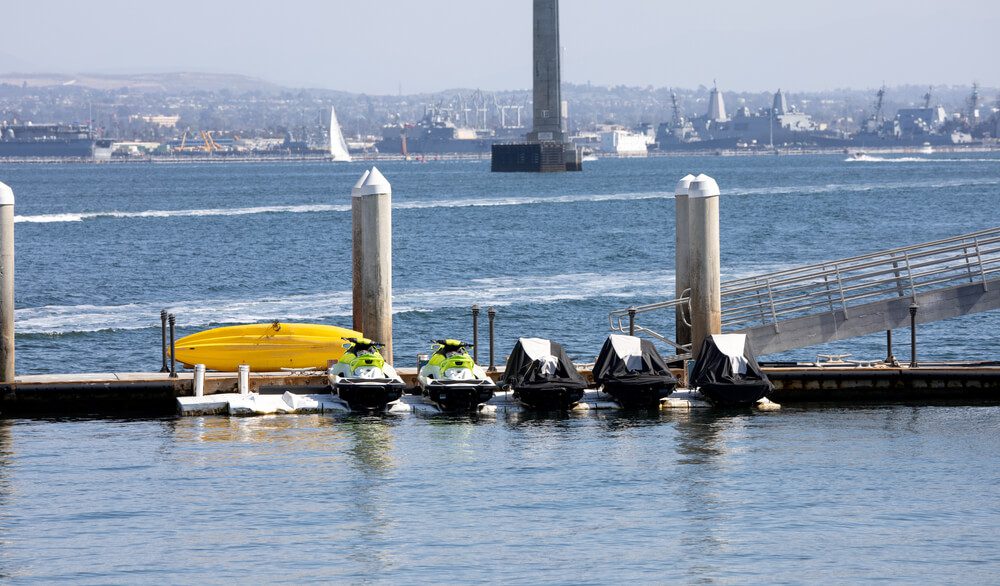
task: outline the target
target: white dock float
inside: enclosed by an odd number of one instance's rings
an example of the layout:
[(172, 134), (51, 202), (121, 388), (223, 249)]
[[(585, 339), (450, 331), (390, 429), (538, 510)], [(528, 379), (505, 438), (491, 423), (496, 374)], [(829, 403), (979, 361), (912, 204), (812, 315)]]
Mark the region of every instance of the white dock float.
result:
[[(710, 408), (714, 406), (705, 396), (695, 389), (676, 389), (671, 395), (660, 400), (660, 410), (677, 409)], [(753, 406), (760, 411), (771, 411), (780, 409), (781, 405), (766, 398), (762, 398)]]
[(525, 411), (525, 407), (518, 401), (513, 398), (513, 393), (508, 391), (496, 391), (493, 396), (488, 402), (480, 404), (478, 408), (480, 414), (487, 415), (497, 415), (521, 413)]
[(329, 393), (319, 394), (297, 394), (286, 392), (281, 395), (250, 393), (246, 394), (226, 393), (197, 397), (179, 397), (177, 401), (179, 414), (183, 416), (216, 415), (229, 415), (246, 416), (275, 414), (342, 413), (351, 411), (348, 404), (339, 398)]
[(610, 395), (601, 391), (594, 389), (586, 389), (581, 400), (572, 407), (572, 411), (608, 410), (613, 409), (621, 409), (621, 405)]
[(439, 414), (443, 412), (439, 406), (427, 398), (421, 395), (414, 395), (404, 394), (401, 398), (388, 404), (387, 409), (389, 413), (414, 413), (428, 415)]
[[(521, 413), (530, 409), (514, 398), (512, 392), (497, 391), (491, 400), (479, 405), (479, 413), (486, 415), (496, 415)], [(580, 401), (571, 407), (571, 411), (585, 411), (618, 409), (622, 408), (611, 396), (595, 389), (587, 389)]]

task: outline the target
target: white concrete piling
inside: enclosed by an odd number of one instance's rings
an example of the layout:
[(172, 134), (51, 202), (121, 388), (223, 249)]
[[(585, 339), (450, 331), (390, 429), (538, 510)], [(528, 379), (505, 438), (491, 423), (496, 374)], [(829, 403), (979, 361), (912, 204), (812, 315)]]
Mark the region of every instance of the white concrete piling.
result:
[[(675, 190), (675, 299), (681, 298), (686, 292), (689, 287), (688, 263), (689, 249), (689, 210), (688, 195), (690, 183), (695, 179), (694, 175), (689, 174), (678, 181)], [(675, 342), (680, 345), (691, 343), (691, 327), (685, 323), (683, 315), (683, 308), (678, 306), (675, 311)]]
[(240, 364), (238, 367), (238, 394), (245, 395), (249, 394), (249, 377), (250, 367), (246, 364)]
[(202, 397), (204, 394), (205, 375), (206, 369), (204, 364), (197, 364), (194, 366), (193, 385), (193, 395), (196, 397)]
[(0, 183), (0, 382), (11, 383), (15, 378), (14, 273), (14, 191), (4, 183)]
[(708, 335), (721, 333), (721, 269), (720, 265), (719, 188), (715, 180), (701, 173), (689, 184), (688, 195), (689, 232), (690, 244), (688, 262), (689, 285), (691, 290), (691, 330), (692, 356), (697, 359), (702, 342)]
[(392, 363), (392, 252), (391, 185), (375, 166), (362, 177), (352, 192), (352, 232), (355, 253), (353, 271), (355, 329), (361, 331), (368, 338), (386, 344), (382, 353), (387, 362)]
[(366, 169), (353, 187), (351, 199), (352, 205), (352, 303), (353, 329), (363, 332), (361, 311), (362, 305), (362, 296), (361, 275), (362, 271), (361, 202), (360, 195), (362, 186), (371, 172)]

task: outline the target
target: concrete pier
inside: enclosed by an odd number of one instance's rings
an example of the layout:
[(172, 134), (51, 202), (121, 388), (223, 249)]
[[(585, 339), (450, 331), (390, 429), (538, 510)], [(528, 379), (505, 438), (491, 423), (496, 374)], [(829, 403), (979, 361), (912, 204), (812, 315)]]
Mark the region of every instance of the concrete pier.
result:
[(719, 188), (715, 180), (705, 174), (697, 176), (689, 185), (688, 196), (689, 232), (690, 244), (687, 270), (691, 292), (691, 338), (693, 359), (697, 359), (704, 339), (709, 335), (721, 333), (722, 312), (719, 219)]
[(352, 192), (353, 273), (354, 329), (362, 332), (368, 338), (385, 344), (382, 354), (389, 363), (393, 362), (392, 337), (392, 232), (391, 207), (391, 185), (375, 166), (362, 177)]
[(559, 25), (559, 0), (533, 0), (533, 127), (526, 137), (526, 143), (494, 144), (491, 151), (491, 172), (558, 172), (582, 170), (582, 151), (567, 140), (564, 124), (561, 88)]
[(562, 109), (559, 28), (559, 0), (533, 0), (533, 130), (528, 136), (529, 142), (564, 142), (561, 111)]
[(15, 379), (15, 328), (14, 319), (15, 315), (14, 296), (14, 196), (12, 188), (0, 182), (0, 382), (9, 382)]

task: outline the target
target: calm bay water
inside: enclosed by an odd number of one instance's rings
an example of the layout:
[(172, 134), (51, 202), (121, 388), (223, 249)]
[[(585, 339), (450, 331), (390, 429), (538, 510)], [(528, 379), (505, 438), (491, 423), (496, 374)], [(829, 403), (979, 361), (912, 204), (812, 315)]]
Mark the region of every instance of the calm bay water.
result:
[[(775, 413), (629, 414), (507, 419), (271, 417), (134, 420), (0, 420), (0, 576), (26, 581), (135, 582), (329, 581), (382, 582), (856, 581), (873, 576), (904, 581), (993, 582), (998, 568), (1000, 469), (996, 406), (794, 408)], [(707, 172), (721, 185), (723, 273), (744, 275), (934, 239), (998, 225), (1000, 156), (943, 154), (849, 163), (841, 156), (608, 160), (591, 163), (583, 174), (492, 175), (485, 162), (386, 163), (380, 166), (394, 188), (394, 262), (397, 364), (408, 365), (433, 337), (468, 337), (470, 304), (498, 306), (498, 356), (505, 355), (518, 335), (536, 335), (561, 341), (578, 361), (593, 357), (607, 333), (608, 310), (666, 298), (673, 291), (673, 185), (686, 172)], [(159, 309), (175, 311), (182, 334), (221, 324), (280, 319), (348, 324), (350, 311), (349, 190), (365, 164), (272, 163), (163, 165), (3, 165), (0, 178), (16, 192), (18, 373), (154, 370), (159, 366)], [(923, 359), (998, 359), (1000, 316), (985, 314), (920, 328)], [(818, 351), (852, 352), (858, 359), (883, 355), (882, 335), (767, 358), (813, 358)]]

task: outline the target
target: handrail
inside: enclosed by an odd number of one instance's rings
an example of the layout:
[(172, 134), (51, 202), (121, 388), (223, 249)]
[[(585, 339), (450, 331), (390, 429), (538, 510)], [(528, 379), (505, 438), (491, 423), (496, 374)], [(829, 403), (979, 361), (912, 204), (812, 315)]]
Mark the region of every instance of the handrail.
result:
[(775, 277), (786, 273), (811, 271), (812, 269), (824, 267), (835, 264), (845, 264), (876, 257), (890, 255), (895, 255), (917, 249), (935, 247), (943, 244), (962, 241), (987, 235), (993, 235), (998, 239), (993, 242), (1000, 241), (1000, 227), (995, 227), (945, 239), (912, 245), (865, 254), (847, 258), (806, 265), (774, 272), (763, 275), (739, 278), (727, 281), (722, 284), (723, 289), (755, 279), (767, 277)]
[[(980, 282), (985, 290), (993, 279), (1000, 278), (1000, 226), (945, 239), (907, 246), (726, 281), (721, 284), (723, 326), (728, 330), (743, 330), (764, 325), (778, 325), (782, 320), (813, 314), (840, 313), (849, 320), (852, 306), (881, 300), (907, 298), (915, 299), (919, 293), (943, 287)], [(632, 328), (683, 350), (687, 350), (664, 335), (636, 323), (636, 316), (681, 306), (690, 309), (690, 296), (610, 312), (609, 321), (613, 330), (628, 331), (623, 319), (632, 315)]]

